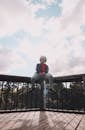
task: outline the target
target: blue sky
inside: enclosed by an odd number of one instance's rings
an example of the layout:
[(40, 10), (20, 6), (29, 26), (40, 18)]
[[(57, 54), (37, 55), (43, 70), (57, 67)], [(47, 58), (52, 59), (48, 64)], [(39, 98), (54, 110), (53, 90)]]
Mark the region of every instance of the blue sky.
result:
[(34, 74), (36, 65), (39, 61), (39, 57), (44, 54), (47, 58), (47, 64), (49, 65), (50, 71), (54, 76), (66, 75), (82, 73), (85, 73), (85, 17), (84, 13), (85, 9), (85, 1), (81, 0), (34, 0), (30, 1), (24, 0), (8, 0), (8, 2), (5, 0), (1, 0), (0, 3), (0, 20), (1, 18), (0, 25), (0, 73), (3, 74), (16, 75), (27, 76), (31, 76)]
[(59, 17), (61, 14), (62, 9), (59, 7), (59, 4), (55, 4), (47, 6), (47, 8), (45, 9), (41, 9), (37, 11), (36, 16), (39, 17), (44, 17), (48, 18), (53, 17)]

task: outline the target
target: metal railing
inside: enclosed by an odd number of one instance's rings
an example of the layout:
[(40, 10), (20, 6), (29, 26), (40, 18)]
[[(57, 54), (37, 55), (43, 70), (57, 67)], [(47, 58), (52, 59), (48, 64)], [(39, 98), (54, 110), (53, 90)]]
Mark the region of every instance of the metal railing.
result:
[(38, 81), (36, 82), (34, 87), (32, 87), (31, 80), (31, 78), (29, 77), (12, 76), (6, 75), (0, 75), (0, 112), (15, 111), (19, 111), (38, 110), (50, 110), (59, 111), (78, 112), (85, 112), (85, 75), (83, 74), (79, 74), (81, 75), (75, 75), (59, 77), (54, 77), (53, 88), (49, 90), (48, 83), (42, 80), (43, 81)]

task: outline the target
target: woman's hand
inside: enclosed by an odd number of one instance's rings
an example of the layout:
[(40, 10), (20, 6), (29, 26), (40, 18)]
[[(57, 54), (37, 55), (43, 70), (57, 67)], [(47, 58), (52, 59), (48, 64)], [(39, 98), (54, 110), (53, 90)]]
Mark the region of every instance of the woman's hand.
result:
[(45, 75), (45, 72), (40, 72), (39, 74), (40, 76)]

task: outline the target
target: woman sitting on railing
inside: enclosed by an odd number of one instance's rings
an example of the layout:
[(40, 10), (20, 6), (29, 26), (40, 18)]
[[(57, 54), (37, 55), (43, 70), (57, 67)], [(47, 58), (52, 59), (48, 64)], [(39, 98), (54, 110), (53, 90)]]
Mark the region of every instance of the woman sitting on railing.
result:
[(36, 71), (34, 75), (31, 80), (32, 82), (33, 87), (34, 85), (34, 83), (38, 80), (45, 79), (43, 80), (48, 80), (49, 82), (49, 88), (52, 88), (53, 81), (53, 77), (49, 72), (48, 74), (49, 68), (47, 64), (46, 65), (47, 58), (45, 56), (41, 56), (40, 59), (40, 63), (36, 65)]

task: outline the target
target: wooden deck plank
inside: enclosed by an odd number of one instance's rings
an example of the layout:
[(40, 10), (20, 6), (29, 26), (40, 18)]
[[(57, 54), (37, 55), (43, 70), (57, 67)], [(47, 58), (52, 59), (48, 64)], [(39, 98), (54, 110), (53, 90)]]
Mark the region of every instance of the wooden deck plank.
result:
[[(25, 119), (25, 116), (23, 120), (23, 117), (25, 113), (21, 113), (22, 115), (20, 115), (17, 117), (17, 120), (15, 118), (16, 122), (15, 122), (15, 125), (11, 128), (14, 130), (18, 129), (21, 130), (21, 129), (27, 129), (28, 128), (30, 130), (30, 127), (32, 122), (32, 118), (33, 118), (34, 112), (31, 113), (31, 116), (30, 113), (27, 113), (28, 114), (28, 117)], [(20, 114), (20, 113), (19, 114)], [(30, 116), (29, 115), (30, 115)]]
[(77, 130), (85, 130), (85, 114), (82, 118), (82, 120), (80, 122), (79, 126)]
[(67, 130), (75, 130), (76, 129), (78, 124), (82, 117), (82, 115), (77, 115), (72, 119), (74, 120), (70, 120), (72, 121), (64, 128)]
[(50, 111), (42, 112), (37, 111), (35, 112), (26, 112), (12, 113), (0, 114), (0, 130), (85, 130), (85, 115), (79, 114), (62, 113), (54, 112), (48, 112)]
[(8, 125), (9, 120), (14, 119), (12, 117), (16, 116), (10, 113), (8, 114), (3, 114), (3, 117), (0, 121), (0, 128), (1, 130), (4, 126), (5, 128), (5, 125)]
[(40, 112), (35, 112), (35, 114), (32, 121), (32, 129), (34, 130), (38, 130), (39, 121), (40, 113)]
[(57, 116), (59, 116), (61, 114), (59, 113), (58, 112), (56, 116), (56, 112), (54, 115), (53, 112), (47, 112), (46, 111), (48, 120), (49, 126), (50, 126), (52, 130), (62, 130), (60, 126), (55, 124), (59, 123), (57, 122), (58, 120), (57, 121)]
[[(5, 117), (0, 123), (0, 129), (4, 130), (5, 128), (6, 130), (9, 129), (11, 126), (10, 125), (14, 126), (12, 125), (16, 123), (13, 121), (16, 117), (17, 119), (18, 114), (16, 113), (17, 114), (12, 113), (8, 113), (7, 116), (3, 116)], [(3, 115), (4, 115), (4, 114), (3, 113)]]
[[(51, 120), (49, 124), (48, 119), (46, 115), (46, 112), (42, 113), (44, 112), (40, 112), (39, 122), (39, 126), (38, 130), (51, 130), (52, 127)], [(49, 120), (50, 120), (50, 119), (49, 118)]]
[(61, 129), (65, 128), (65, 127), (75, 116), (75, 114), (61, 113), (59, 113), (47, 112), (48, 119), (51, 119), (54, 124), (55, 128), (58, 129), (58, 128)]

